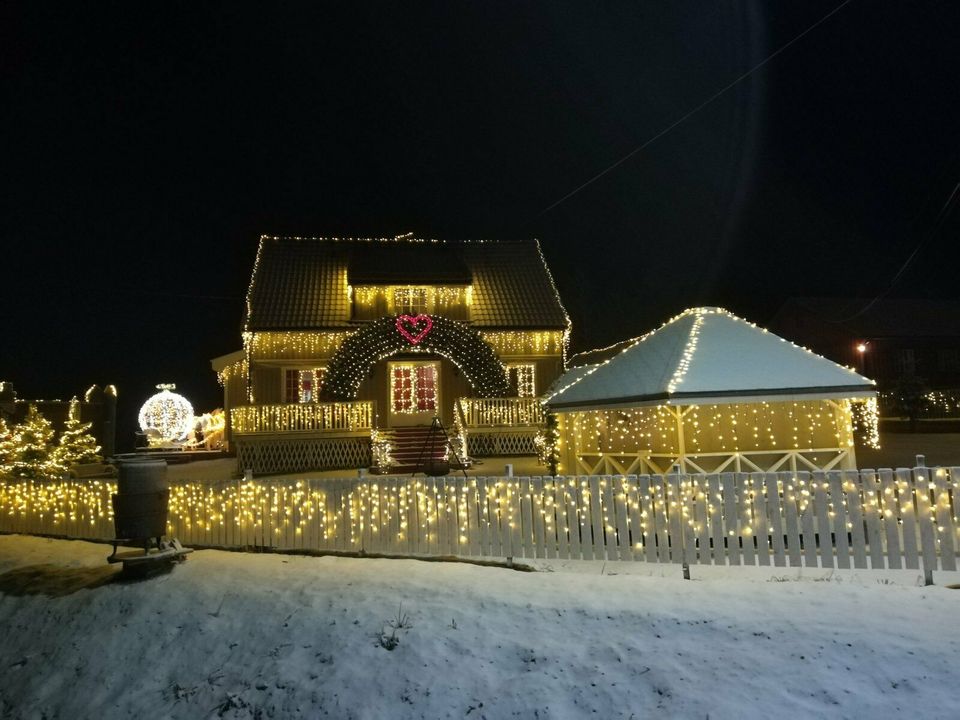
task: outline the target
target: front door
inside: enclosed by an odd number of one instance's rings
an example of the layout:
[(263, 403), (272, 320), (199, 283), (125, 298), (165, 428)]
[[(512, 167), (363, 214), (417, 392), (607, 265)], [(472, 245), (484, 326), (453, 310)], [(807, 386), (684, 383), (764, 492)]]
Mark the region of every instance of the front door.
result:
[(389, 423), (391, 427), (407, 425), (428, 425), (439, 412), (439, 362), (398, 362), (389, 362), (389, 398), (390, 410)]

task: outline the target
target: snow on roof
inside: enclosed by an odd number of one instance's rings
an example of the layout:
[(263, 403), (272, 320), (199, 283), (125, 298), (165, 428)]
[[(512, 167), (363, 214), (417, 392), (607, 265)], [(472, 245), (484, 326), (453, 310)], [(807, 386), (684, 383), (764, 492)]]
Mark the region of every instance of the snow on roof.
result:
[(560, 377), (555, 380), (547, 390), (545, 394), (551, 396), (559, 391), (564, 387), (569, 385), (577, 381), (585, 375), (593, 371), (597, 366), (595, 363), (588, 365), (581, 365), (571, 368)]
[(554, 384), (556, 390), (547, 397), (547, 404), (554, 409), (597, 407), (618, 404), (693, 404), (701, 402), (729, 402), (737, 398), (759, 399), (766, 396), (829, 396), (872, 397), (875, 393), (873, 381), (744, 320), (721, 308), (701, 307), (686, 310), (657, 329), (633, 341), (617, 354), (598, 365), (574, 368)]

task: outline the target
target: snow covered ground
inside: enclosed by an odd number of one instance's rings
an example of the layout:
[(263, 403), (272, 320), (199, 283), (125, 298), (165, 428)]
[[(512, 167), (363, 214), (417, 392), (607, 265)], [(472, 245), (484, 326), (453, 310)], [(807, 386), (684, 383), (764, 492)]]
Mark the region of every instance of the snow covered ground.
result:
[(960, 629), (957, 624), (958, 590), (888, 584), (868, 574), (860, 583), (749, 577), (730, 568), (714, 579), (695, 580), (610, 573), (610, 566), (583, 564), (580, 571), (531, 572), (453, 563), (198, 551), (168, 573), (140, 581), (118, 581), (116, 568), (105, 563), (109, 545), (0, 535), (0, 716), (7, 718), (201, 718), (207, 717), (410, 718), (893, 718), (955, 718), (960, 716)]

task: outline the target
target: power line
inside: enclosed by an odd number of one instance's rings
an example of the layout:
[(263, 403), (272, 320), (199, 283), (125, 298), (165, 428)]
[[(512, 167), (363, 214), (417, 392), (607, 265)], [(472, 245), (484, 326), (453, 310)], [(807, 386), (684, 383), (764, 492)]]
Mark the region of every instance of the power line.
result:
[(865, 313), (880, 300), (890, 293), (924, 245), (937, 233), (949, 215), (960, 190), (960, 181), (954, 187), (948, 198), (940, 210), (931, 231), (921, 239), (894, 276), (886, 289), (871, 300), (862, 308), (855, 313), (847, 317), (828, 321), (834, 323), (844, 323), (854, 319)]
[(853, 0), (845, 0), (842, 3), (749, 70), (741, 75), (703, 102), (642, 144), (540, 212), (542, 216), (613, 170), (669, 132), (718, 98), (773, 59), (849, 4)]

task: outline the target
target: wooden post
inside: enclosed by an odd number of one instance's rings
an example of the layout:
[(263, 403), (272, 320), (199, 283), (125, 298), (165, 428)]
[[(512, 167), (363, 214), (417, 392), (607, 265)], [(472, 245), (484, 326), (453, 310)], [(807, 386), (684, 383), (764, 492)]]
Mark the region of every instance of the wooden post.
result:
[(677, 425), (677, 452), (678, 456), (677, 460), (679, 468), (676, 472), (681, 473), (686, 472), (685, 446), (685, 442), (683, 424), (683, 416), (690, 410), (689, 406), (685, 412), (678, 407), (666, 405), (669, 411), (675, 418)]

